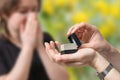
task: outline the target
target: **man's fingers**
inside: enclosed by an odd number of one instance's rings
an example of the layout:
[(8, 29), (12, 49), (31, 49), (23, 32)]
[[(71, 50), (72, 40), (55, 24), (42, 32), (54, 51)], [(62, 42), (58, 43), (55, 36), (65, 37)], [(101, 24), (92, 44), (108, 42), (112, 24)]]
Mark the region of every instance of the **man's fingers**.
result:
[(76, 31), (80, 32), (84, 32), (85, 29), (90, 30), (91, 29), (90, 25), (86, 24), (88, 23), (83, 22), (77, 25), (75, 25), (75, 27), (72, 31), (71, 33), (75, 33)]
[(53, 60), (52, 57), (54, 55), (54, 51), (52, 51), (52, 49), (49, 44), (50, 43), (45, 42), (45, 45), (46, 51), (50, 59)]
[(66, 56), (64, 55), (56, 55), (55, 58), (55, 62), (57, 62), (59, 64), (67, 66), (83, 66), (85, 64), (83, 63), (74, 59), (76, 59), (74, 56), (74, 58), (67, 55)]
[(61, 44), (57, 41), (55, 41), (55, 43), (60, 50)]
[(96, 27), (87, 23), (83, 22), (82, 23), (74, 25), (73, 28), (72, 26), (68, 32), (69, 35), (76, 32), (76, 31), (81, 32), (83, 32), (85, 30), (93, 30), (91, 31), (98, 29)]
[[(76, 30), (78, 29), (80, 24), (76, 24), (74, 25), (69, 29), (67, 34), (69, 36), (71, 34), (75, 33)], [(83, 32), (83, 31), (79, 31), (79, 32)], [(77, 28), (77, 29), (76, 28)], [(75, 31), (74, 30), (75, 30)], [(73, 31), (74, 31), (74, 32)]]
[(55, 54), (54, 49), (51, 47), (49, 43), (45, 42), (45, 45), (47, 53), (51, 55), (52, 56)]
[(76, 56), (77, 58), (76, 53), (72, 53), (74, 54), (68, 54), (60, 55), (56, 57), (56, 61), (60, 63), (64, 63), (73, 61), (77, 61), (77, 60)]
[(55, 43), (52, 41), (50, 41), (50, 45), (52, 49), (55, 49)]
[(59, 53), (55, 48), (53, 49), (50, 45), (49, 43), (45, 42), (46, 51), (48, 55), (51, 59), (52, 61), (56, 61), (55, 57), (56, 58), (55, 56), (60, 54)]

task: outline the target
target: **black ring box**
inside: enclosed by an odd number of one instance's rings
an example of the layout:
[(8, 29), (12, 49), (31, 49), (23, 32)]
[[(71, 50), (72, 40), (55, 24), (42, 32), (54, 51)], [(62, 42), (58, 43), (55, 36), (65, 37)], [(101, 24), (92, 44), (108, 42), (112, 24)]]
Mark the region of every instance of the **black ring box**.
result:
[(61, 45), (61, 54), (68, 54), (75, 53), (81, 45), (82, 44), (81, 41), (80, 41), (75, 33), (71, 34), (68, 38), (68, 39), (70, 43)]

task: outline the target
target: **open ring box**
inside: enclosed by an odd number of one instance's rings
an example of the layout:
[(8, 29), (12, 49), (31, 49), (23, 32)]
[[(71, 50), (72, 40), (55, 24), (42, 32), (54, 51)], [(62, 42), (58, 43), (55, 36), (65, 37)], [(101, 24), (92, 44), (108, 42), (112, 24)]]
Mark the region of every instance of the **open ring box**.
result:
[(81, 45), (82, 44), (81, 41), (80, 41), (75, 33), (74, 33), (72, 34), (68, 37), (68, 38), (70, 42), (71, 43), (66, 44), (62, 44), (60, 50), (61, 48), (61, 54), (68, 54), (75, 53)]

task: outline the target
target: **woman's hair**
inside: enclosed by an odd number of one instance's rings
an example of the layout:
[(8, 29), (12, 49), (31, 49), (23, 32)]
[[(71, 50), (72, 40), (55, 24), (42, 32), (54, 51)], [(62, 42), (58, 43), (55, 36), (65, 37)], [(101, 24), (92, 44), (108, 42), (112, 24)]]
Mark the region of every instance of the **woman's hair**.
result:
[(5, 13), (7, 15), (11, 14), (9, 13), (14, 9), (12, 8), (16, 8), (19, 2), (19, 0), (0, 0), (0, 13)]
[[(7, 24), (5, 20), (2, 16), (2, 14), (4, 14), (8, 16), (9, 16), (11, 12), (16, 10), (18, 8), (20, 1), (21, 0), (0, 0), (0, 33), (2, 29), (3, 30), (4, 30), (7, 35), (9, 35), (9, 33), (7, 29)], [(39, 9), (40, 11), (40, 8), (41, 0), (36, 0), (38, 1)]]

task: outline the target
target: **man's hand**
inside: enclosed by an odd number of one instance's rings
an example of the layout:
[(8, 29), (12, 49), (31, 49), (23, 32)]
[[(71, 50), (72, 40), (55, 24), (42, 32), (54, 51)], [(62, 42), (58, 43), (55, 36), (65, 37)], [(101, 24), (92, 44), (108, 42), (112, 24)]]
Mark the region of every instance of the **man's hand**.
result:
[(72, 33), (76, 33), (77, 37), (78, 35), (79, 40), (83, 41), (83, 46), (82, 44), (80, 48), (92, 48), (99, 52), (99, 53), (103, 53), (103, 54), (107, 52), (108, 53), (109, 48), (110, 50), (110, 45), (108, 43), (103, 37), (97, 28), (98, 27), (96, 27), (93, 25), (92, 25), (85, 23), (79, 23), (81, 24), (77, 24), (71, 27), (69, 30), (67, 34), (68, 36), (72, 34)]

